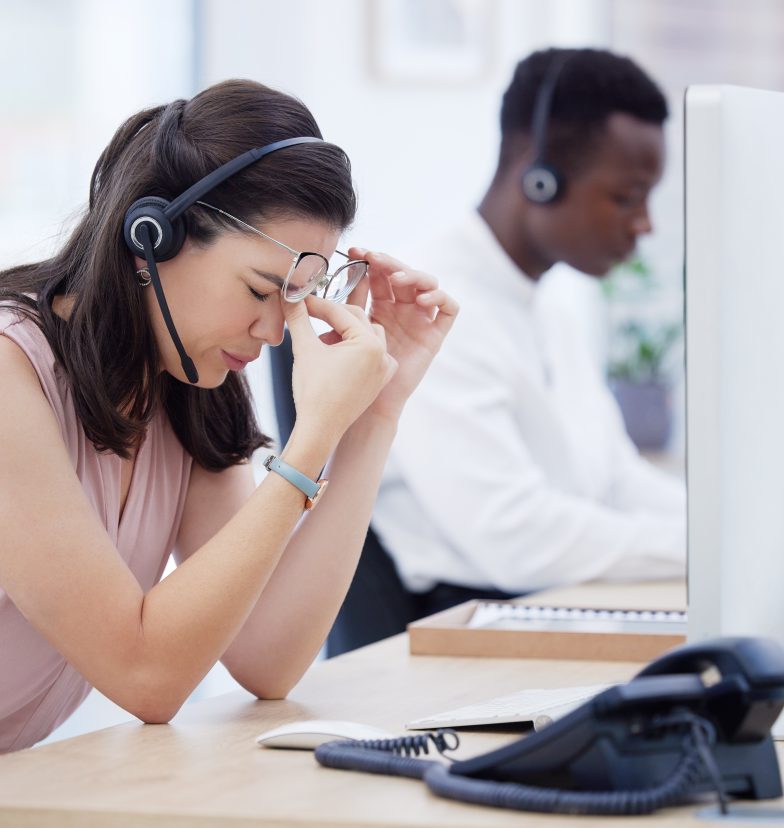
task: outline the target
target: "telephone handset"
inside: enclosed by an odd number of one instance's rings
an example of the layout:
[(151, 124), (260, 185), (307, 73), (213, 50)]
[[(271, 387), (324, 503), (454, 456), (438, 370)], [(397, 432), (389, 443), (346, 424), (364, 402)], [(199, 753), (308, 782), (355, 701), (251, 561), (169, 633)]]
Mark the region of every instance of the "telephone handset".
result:
[[(631, 682), (608, 689), (543, 730), (485, 754), (446, 766), (439, 762), (397, 756), (390, 753), (428, 751), (422, 737), (372, 743), (331, 742), (316, 749), (316, 760), (327, 766), (422, 778), (435, 793), (451, 798), (508, 808), (549, 812), (597, 814), (648, 813), (665, 806), (681, 803), (702, 792), (717, 791), (724, 811), (726, 795), (752, 799), (767, 799), (782, 796), (781, 777), (770, 729), (784, 706), (784, 647), (770, 639), (741, 637), (719, 639), (678, 647), (647, 666)], [(441, 753), (455, 746), (442, 733), (429, 737)]]

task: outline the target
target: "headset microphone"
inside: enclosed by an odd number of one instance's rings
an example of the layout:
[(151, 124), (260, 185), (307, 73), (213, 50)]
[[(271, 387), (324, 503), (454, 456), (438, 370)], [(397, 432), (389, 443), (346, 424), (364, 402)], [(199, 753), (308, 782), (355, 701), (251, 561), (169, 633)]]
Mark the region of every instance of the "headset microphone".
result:
[(196, 384), (199, 378), (198, 373), (192, 360), (187, 354), (176, 330), (160, 280), (154, 255), (154, 247), (149, 232), (149, 225), (142, 221), (136, 230), (136, 235), (141, 242), (150, 273), (150, 279), (165, 323), (180, 358), (183, 370), (189, 382)]
[(320, 138), (303, 136), (281, 140), (246, 152), (221, 166), (198, 181), (170, 202), (163, 197), (149, 196), (136, 200), (127, 211), (124, 221), (123, 233), (126, 244), (133, 254), (145, 257), (150, 273), (151, 282), (165, 323), (180, 358), (183, 370), (189, 382), (196, 385), (199, 378), (195, 365), (186, 352), (178, 334), (166, 300), (157, 269), (157, 263), (171, 259), (181, 250), (187, 234), (187, 229), (184, 217), (185, 211), (209, 192), (229, 178), (274, 151), (303, 143), (324, 143)]
[(536, 97), (532, 119), (532, 131), (534, 150), (534, 160), (523, 173), (521, 180), (522, 191), (528, 200), (536, 204), (544, 205), (552, 202), (564, 192), (565, 180), (559, 170), (545, 160), (548, 124), (554, 95), (563, 67), (570, 59), (571, 55), (567, 53), (553, 63), (548, 70)]

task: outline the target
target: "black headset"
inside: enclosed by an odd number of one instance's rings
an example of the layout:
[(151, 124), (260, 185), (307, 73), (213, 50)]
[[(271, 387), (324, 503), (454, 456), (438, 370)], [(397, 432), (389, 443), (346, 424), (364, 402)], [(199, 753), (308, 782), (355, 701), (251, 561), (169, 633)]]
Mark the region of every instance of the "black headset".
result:
[(547, 133), (553, 99), (562, 70), (572, 55), (568, 53), (551, 63), (537, 93), (532, 116), (532, 130), (534, 149), (534, 160), (524, 171), (521, 180), (522, 191), (528, 200), (536, 204), (543, 205), (553, 202), (563, 193), (565, 182), (563, 174), (554, 166), (546, 161), (546, 149)]
[(190, 383), (197, 384), (199, 377), (196, 367), (184, 348), (176, 330), (159, 278), (156, 263), (173, 258), (181, 249), (185, 240), (187, 231), (183, 213), (197, 201), (235, 174), (274, 151), (303, 143), (323, 143), (322, 139), (314, 137), (294, 137), (249, 150), (221, 166), (198, 181), (170, 202), (163, 197), (149, 196), (136, 200), (127, 211), (124, 221), (123, 230), (125, 241), (132, 254), (145, 257), (150, 273), (150, 277), (161, 312), (170, 335), (180, 357), (183, 370)]

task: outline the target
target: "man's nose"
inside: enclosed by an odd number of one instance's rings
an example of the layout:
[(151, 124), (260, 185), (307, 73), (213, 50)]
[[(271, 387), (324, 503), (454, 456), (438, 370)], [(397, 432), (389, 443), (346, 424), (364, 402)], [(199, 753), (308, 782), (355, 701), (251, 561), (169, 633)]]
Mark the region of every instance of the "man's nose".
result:
[(647, 201), (634, 216), (632, 220), (632, 230), (635, 236), (645, 235), (652, 232), (653, 226)]

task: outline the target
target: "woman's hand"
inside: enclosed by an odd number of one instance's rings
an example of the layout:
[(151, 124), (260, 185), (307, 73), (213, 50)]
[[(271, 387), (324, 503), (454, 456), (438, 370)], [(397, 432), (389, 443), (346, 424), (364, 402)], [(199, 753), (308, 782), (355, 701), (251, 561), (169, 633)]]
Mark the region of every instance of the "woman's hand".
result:
[[(284, 315), (291, 335), (294, 360), (292, 384), (298, 428), (314, 428), (326, 439), (336, 444), (346, 430), (375, 399), (396, 371), (397, 363), (387, 353), (384, 328), (379, 324), (372, 324), (363, 310), (353, 305), (341, 305), (310, 295), (302, 302), (292, 304), (283, 301)], [(310, 324), (309, 316), (322, 320), (333, 329), (327, 334), (318, 337)]]
[(369, 261), (368, 279), (362, 281), (349, 299), (349, 305), (365, 307), (369, 291), (371, 299), (369, 314), (371, 322), (382, 327), (386, 337), (387, 353), (398, 363), (398, 369), (394, 376), (383, 388), (371, 406), (373, 411), (396, 420), (399, 416), (403, 406), (422, 378), (455, 320), (459, 307), (455, 299), (438, 287), (438, 281), (434, 276), (411, 268), (390, 256), (353, 247), (349, 252), (350, 257)]

